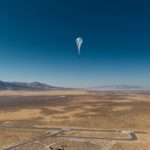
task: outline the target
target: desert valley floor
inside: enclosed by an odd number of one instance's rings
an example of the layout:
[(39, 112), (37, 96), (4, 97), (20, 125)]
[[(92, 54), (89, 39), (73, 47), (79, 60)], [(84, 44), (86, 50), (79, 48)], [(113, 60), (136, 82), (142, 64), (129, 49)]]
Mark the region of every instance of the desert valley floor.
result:
[(72, 90), (68, 91), (62, 91), (32, 92), (14, 91), (0, 91), (0, 149), (3, 150), (150, 150), (150, 91), (101, 91), (97, 92), (91, 91), (76, 91)]

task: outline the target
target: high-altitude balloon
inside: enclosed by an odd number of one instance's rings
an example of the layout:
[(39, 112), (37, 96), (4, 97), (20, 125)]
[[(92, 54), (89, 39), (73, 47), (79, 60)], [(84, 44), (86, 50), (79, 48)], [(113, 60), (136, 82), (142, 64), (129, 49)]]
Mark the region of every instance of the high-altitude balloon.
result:
[(77, 38), (76, 39), (76, 43), (78, 50), (78, 54), (80, 57), (80, 49), (82, 45), (83, 41), (84, 40), (80, 37), (79, 37)]

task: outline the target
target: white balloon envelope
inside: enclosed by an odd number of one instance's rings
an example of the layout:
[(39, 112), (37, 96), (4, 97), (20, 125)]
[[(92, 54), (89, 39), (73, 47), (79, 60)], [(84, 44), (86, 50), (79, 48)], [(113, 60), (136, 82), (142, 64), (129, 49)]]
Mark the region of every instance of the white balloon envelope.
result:
[(83, 41), (84, 40), (80, 37), (76, 38), (76, 43), (78, 50), (78, 54), (80, 57), (80, 51)]

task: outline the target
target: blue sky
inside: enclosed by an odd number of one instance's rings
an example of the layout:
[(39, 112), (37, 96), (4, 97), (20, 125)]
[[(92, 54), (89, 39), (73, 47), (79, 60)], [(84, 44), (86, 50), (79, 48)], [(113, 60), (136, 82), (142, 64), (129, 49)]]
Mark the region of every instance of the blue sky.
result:
[[(3, 1), (0, 1), (0, 80), (9, 81), (38, 81), (48, 83), (52, 85), (72, 87), (85, 87), (109, 84), (126, 84), (146, 86), (150, 87), (150, 26), (150, 8), (149, 10), (150, 2), (144, 0), (140, 1), (126, 0), (94, 0), (90, 1), (84, 0), (28, 0), (24, 1), (16, 0), (7, 0)], [(77, 50), (75, 43), (75, 38), (79, 36), (83, 37), (84, 42), (81, 49), (81, 57), (78, 59)]]

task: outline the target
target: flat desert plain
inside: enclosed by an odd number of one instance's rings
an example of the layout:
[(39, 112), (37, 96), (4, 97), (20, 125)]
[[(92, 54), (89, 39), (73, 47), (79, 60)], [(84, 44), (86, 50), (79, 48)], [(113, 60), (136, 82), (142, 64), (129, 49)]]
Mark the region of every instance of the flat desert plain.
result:
[(12, 150), (10, 149), (19, 150), (150, 150), (150, 91), (96, 91), (74, 90), (54, 90), (52, 91), (41, 92), (13, 91), (0, 91), (0, 149), (5, 150)]

